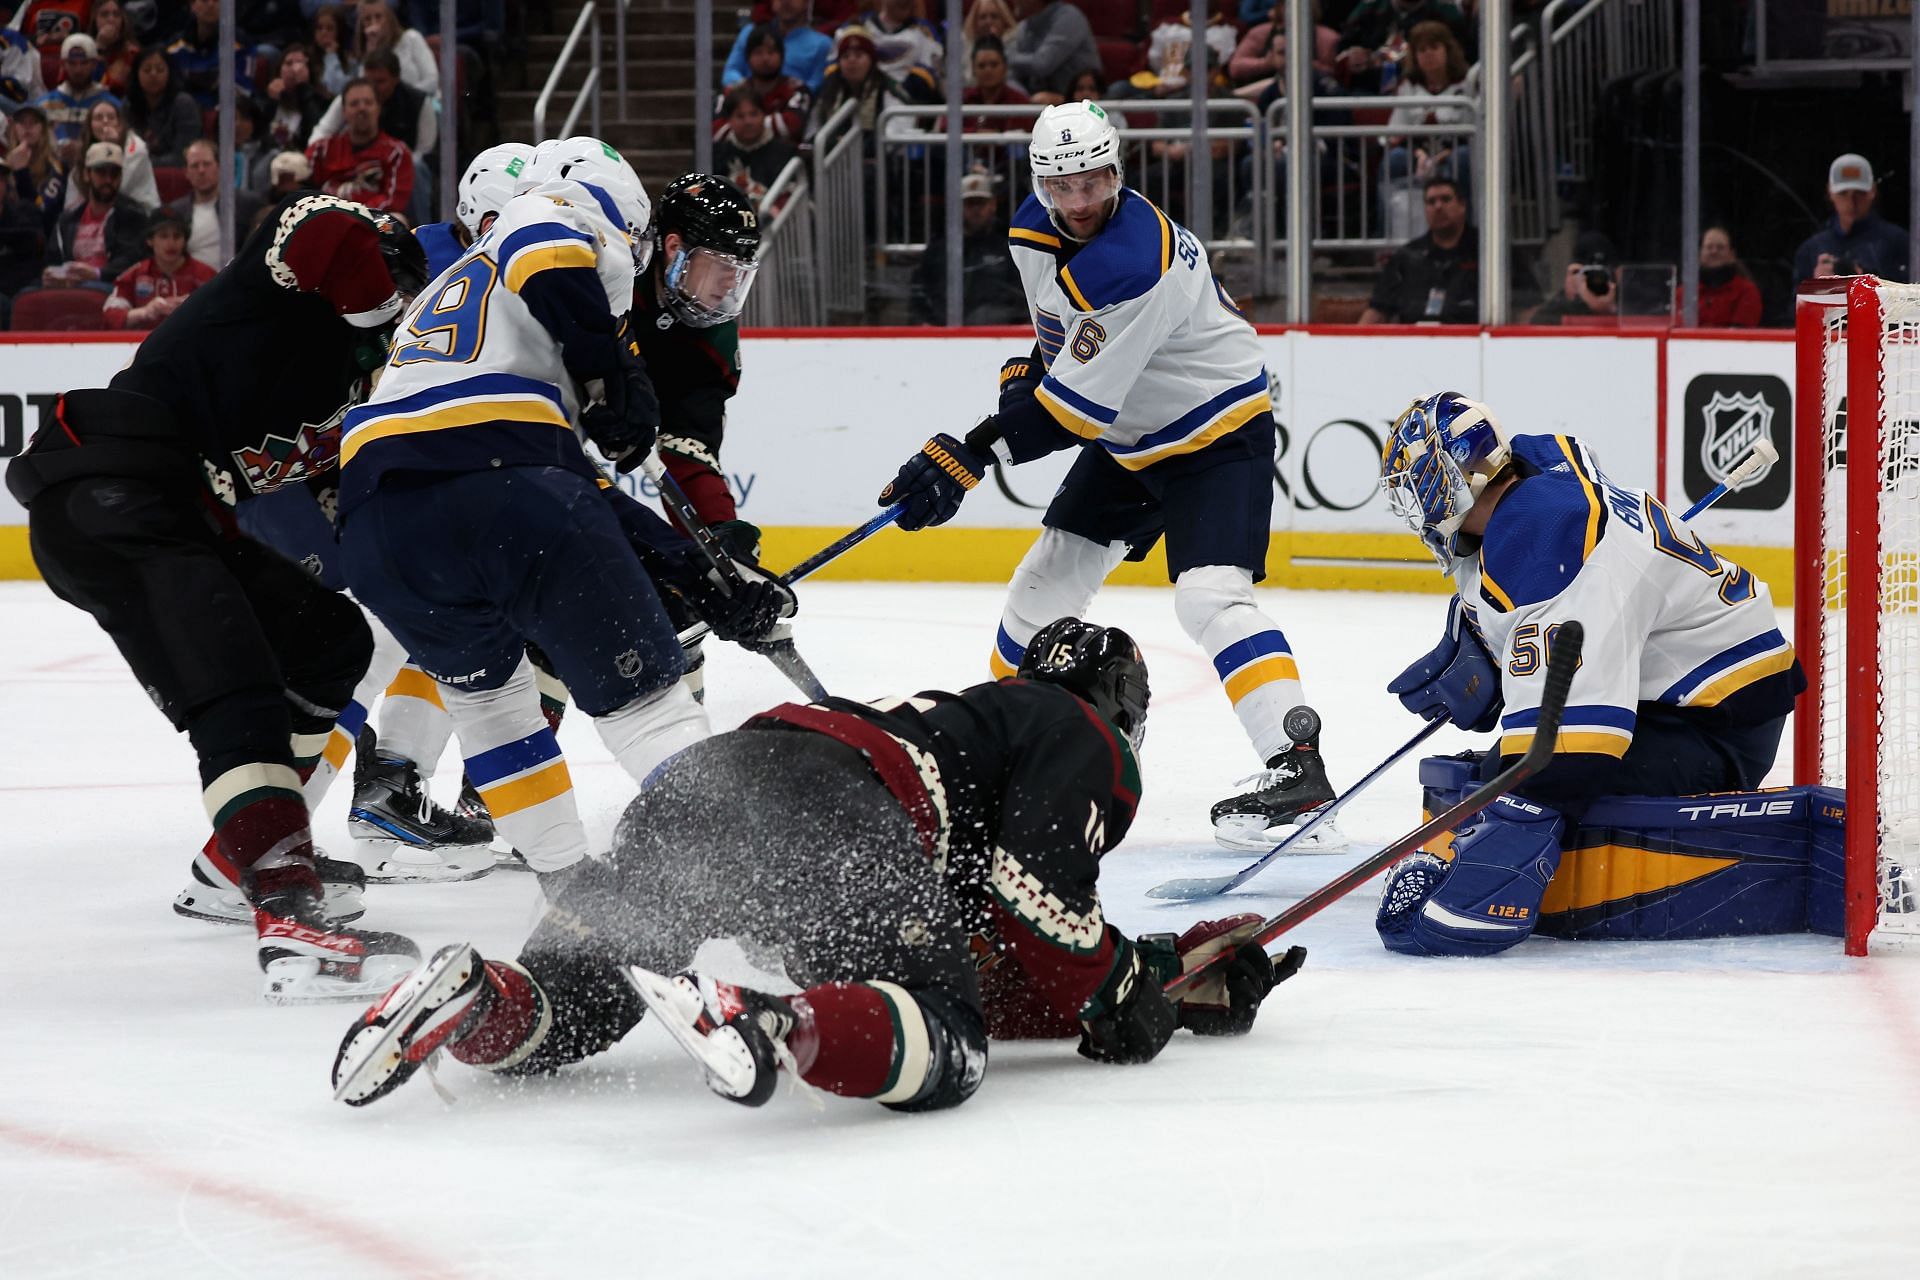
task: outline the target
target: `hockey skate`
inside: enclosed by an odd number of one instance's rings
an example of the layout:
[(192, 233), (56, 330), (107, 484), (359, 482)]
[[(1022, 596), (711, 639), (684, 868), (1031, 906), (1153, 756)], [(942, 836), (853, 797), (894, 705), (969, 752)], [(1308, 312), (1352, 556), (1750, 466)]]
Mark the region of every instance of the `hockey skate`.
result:
[(501, 1071), (518, 1063), (543, 1039), (551, 1022), (551, 1008), (536, 982), (516, 964), (485, 961), (470, 944), (443, 946), (429, 961), (399, 983), (355, 1021), (340, 1045), (332, 1071), (336, 1100), (362, 1107), (398, 1088), (443, 1048), (470, 1065)]
[(800, 1069), (787, 1042), (801, 1018), (786, 1000), (688, 972), (667, 977), (633, 965), (625, 970), (628, 980), (668, 1032), (702, 1069), (709, 1088), (722, 1097), (749, 1106), (761, 1106), (772, 1097), (782, 1066), (798, 1081)]
[(258, 961), (266, 976), (264, 996), (270, 1003), (301, 1004), (363, 999), (393, 983), (411, 969), (421, 953), (411, 940), (395, 933), (345, 928), (331, 924), (322, 913), (319, 884), (310, 861), (297, 861), (288, 865), (247, 872), (244, 879), (257, 930)]
[(403, 760), (370, 760), (356, 772), (354, 800), (348, 816), (348, 829), (355, 839), (384, 848), (366, 864), (367, 879), (374, 883), (449, 883), (475, 879), (491, 871), (496, 863), (489, 846), (494, 835), (490, 817), (484, 821), (456, 809), (451, 812), (434, 803), (414, 764)]
[[(254, 923), (254, 911), (240, 888), (238, 872), (218, 850), (216, 838), (211, 837), (191, 865), (191, 883), (177, 895), (172, 908), (181, 916), (217, 924), (248, 925)], [(344, 924), (358, 919), (365, 913), (363, 894), (366, 876), (356, 863), (329, 858), (316, 850), (315, 867), (325, 893), (321, 911), (329, 924)]]
[[(1239, 785), (1252, 784), (1248, 790), (1213, 805), (1211, 812), (1216, 841), (1221, 847), (1238, 852), (1264, 853), (1286, 838), (1292, 828), (1309, 817), (1310, 811), (1335, 799), (1318, 749), (1319, 717), (1309, 708), (1302, 706), (1288, 712), (1284, 727), (1295, 745), (1269, 759), (1266, 769), (1240, 780)], [(1295, 847), (1296, 852), (1335, 852), (1346, 848), (1346, 841), (1330, 818)]]

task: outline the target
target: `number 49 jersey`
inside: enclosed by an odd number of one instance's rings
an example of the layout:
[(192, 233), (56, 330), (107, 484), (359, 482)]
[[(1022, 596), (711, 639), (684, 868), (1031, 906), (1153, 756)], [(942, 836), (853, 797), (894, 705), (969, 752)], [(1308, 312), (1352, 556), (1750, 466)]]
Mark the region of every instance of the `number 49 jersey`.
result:
[(1255, 332), (1216, 284), (1204, 246), (1142, 195), (1124, 187), (1114, 213), (1100, 232), (1084, 245), (1062, 237), (1037, 198), (1029, 196), (1017, 212), (1009, 233), (1010, 252), (1022, 277), (1046, 374), (1036, 390), (1037, 399), (1066, 431), (1104, 447), (1123, 466), (1136, 471), (1168, 458), (1198, 451), (1270, 409), (1267, 376)]
[(341, 451), (343, 516), (372, 493), (387, 472), (457, 472), (503, 466), (551, 465), (596, 477), (573, 425), (580, 405), (559, 337), (574, 327), (613, 334), (631, 306), (634, 271), (632, 250), (618, 217), (602, 209), (594, 192), (578, 183), (555, 182), (512, 198), (491, 227), (410, 305), (394, 335), (392, 351), (369, 400), (346, 417)]
[(1719, 556), (1651, 494), (1609, 482), (1577, 440), (1563, 436), (1517, 436), (1511, 443), (1522, 478), (1500, 501), (1488, 522), (1478, 557), (1462, 561), (1455, 574), (1461, 597), (1503, 676), (1502, 755), (1524, 752), (1535, 734), (1547, 660), (1559, 624), (1578, 619), (1586, 631), (1581, 665), (1574, 676), (1556, 752), (1622, 756), (1633, 739), (1638, 708), (1644, 703), (1713, 710), (1729, 724), (1753, 724), (1786, 713), (1803, 683), (1792, 646), (1778, 629), (1768, 588), (1749, 571)]

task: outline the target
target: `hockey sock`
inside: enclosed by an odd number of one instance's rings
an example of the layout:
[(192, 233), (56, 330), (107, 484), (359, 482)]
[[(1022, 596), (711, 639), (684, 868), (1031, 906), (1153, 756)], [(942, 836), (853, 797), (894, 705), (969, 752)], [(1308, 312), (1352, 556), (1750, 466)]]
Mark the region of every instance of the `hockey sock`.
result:
[(535, 664), (535, 680), (538, 691), (541, 710), (551, 729), (557, 734), (568, 706), (569, 696), (567, 688), (557, 676)]
[(586, 842), (565, 762), (553, 733), (539, 711), (532, 665), (523, 660), (502, 687), (491, 690), (445, 688), (442, 693), (460, 740), (467, 775), (491, 814), (497, 830), (538, 871), (559, 870), (586, 856)]
[(928, 1025), (914, 996), (892, 983), (836, 983), (810, 988), (790, 1001), (800, 1019), (786, 1041), (793, 1052), (803, 1081), (840, 1096), (871, 1098), (882, 1103), (909, 1101), (924, 1087), (933, 1066)]
[(452, 733), (452, 724), (437, 682), (415, 665), (404, 664), (385, 689), (378, 717), (378, 736), (381, 753), (412, 763), (422, 780), (431, 778)]
[(1033, 635), (1047, 623), (1064, 616), (1083, 617), (1103, 581), (1126, 555), (1126, 545), (1101, 543), (1048, 527), (1023, 559), (1012, 578), (989, 666), (994, 679), (1013, 676)]
[(367, 708), (356, 699), (348, 703), (332, 726), (316, 759), (301, 767), (301, 735), (295, 734), (296, 767), (300, 769), (305, 784), (304, 795), (310, 811), (318, 805), (353, 753), (358, 736), (367, 719)]
[(280, 865), (313, 855), (307, 809), (301, 794), (299, 777), (293, 769), (278, 763), (251, 763), (224, 772), (204, 789), (203, 798), (221, 853), (232, 867), (241, 871)]
[(594, 717), (594, 725), (619, 764), (643, 787), (657, 768), (680, 751), (712, 735), (706, 711), (682, 682), (677, 682), (667, 688), (645, 696), (607, 714)]
[(1286, 638), (1271, 619), (1253, 603), (1251, 572), (1242, 568), (1215, 565), (1186, 570), (1176, 583), (1175, 612), (1184, 630), (1206, 651), (1236, 714), (1263, 762), (1294, 746), (1283, 725), (1287, 711), (1305, 701), (1296, 663)]

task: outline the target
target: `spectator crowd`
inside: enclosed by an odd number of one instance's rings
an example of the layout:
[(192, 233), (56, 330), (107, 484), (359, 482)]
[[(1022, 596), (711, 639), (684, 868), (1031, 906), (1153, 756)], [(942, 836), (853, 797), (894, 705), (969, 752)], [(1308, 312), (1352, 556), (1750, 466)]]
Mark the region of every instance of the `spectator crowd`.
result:
[[(77, 328), (89, 305), (99, 308), (96, 328), (150, 328), (221, 265), (216, 102), (223, 59), (231, 57), (236, 89), (234, 178), (237, 244), (272, 203), (293, 190), (317, 187), (420, 222), (433, 208), (439, 125), (438, 0), (236, 0), (236, 43), (223, 53), (219, 36), (219, 0), (27, 0), (18, 22), (0, 29), (0, 112), (7, 116), (0, 155), (0, 324), (18, 308)], [(505, 27), (505, 0), (458, 0), (455, 40), (484, 60)], [(41, 297), (26, 307), (24, 295), (81, 290), (93, 299)]]

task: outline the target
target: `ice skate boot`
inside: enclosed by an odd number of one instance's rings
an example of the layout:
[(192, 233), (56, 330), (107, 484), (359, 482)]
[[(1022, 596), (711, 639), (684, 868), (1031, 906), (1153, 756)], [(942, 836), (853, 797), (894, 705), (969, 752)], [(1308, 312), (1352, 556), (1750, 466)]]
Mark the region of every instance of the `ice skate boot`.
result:
[(394, 933), (346, 928), (329, 923), (321, 910), (322, 888), (310, 858), (298, 858), (281, 866), (249, 869), (242, 881), (254, 914), (259, 963), (266, 976), (264, 996), (270, 1003), (291, 1004), (363, 999), (392, 984), (419, 960), (419, 949), (410, 939)]
[[(211, 837), (192, 863), (190, 884), (177, 895), (172, 908), (182, 916), (218, 924), (251, 925), (255, 915), (240, 887), (238, 873), (219, 850), (216, 837)], [(322, 909), (328, 923), (343, 924), (359, 919), (365, 912), (363, 892), (366, 879), (363, 869), (355, 863), (333, 859), (315, 850), (315, 869), (325, 893)]]
[(369, 764), (356, 775), (356, 790), (348, 818), (349, 832), (358, 840), (378, 847), (378, 854), (367, 863), (367, 879), (374, 883), (449, 883), (479, 878), (493, 869), (494, 859), (488, 847), (493, 837), (493, 824), (434, 804), (416, 768), (405, 760), (383, 759)]
[(797, 1080), (802, 1069), (788, 1038), (812, 1036), (812, 1026), (787, 1000), (687, 972), (667, 977), (633, 965), (625, 970), (630, 982), (659, 1021), (703, 1070), (709, 1088), (724, 1098), (749, 1106), (761, 1106), (772, 1097), (782, 1066)]
[[(1263, 853), (1287, 837), (1289, 829), (1309, 817), (1309, 811), (1334, 799), (1318, 747), (1320, 719), (1310, 708), (1301, 705), (1288, 712), (1283, 724), (1294, 745), (1271, 758), (1264, 770), (1239, 781), (1250, 789), (1213, 805), (1211, 815), (1217, 843), (1230, 850)], [(1302, 852), (1328, 852), (1344, 848), (1346, 843), (1328, 820), (1297, 847)]]
[(354, 1021), (340, 1045), (332, 1071), (336, 1099), (353, 1106), (365, 1105), (395, 1090), (443, 1048), (459, 1060), (487, 1070), (505, 1070), (523, 1061), (544, 1038), (551, 1023), (551, 1009), (544, 993), (526, 970), (509, 962), (485, 961), (469, 943), (447, 945)]

